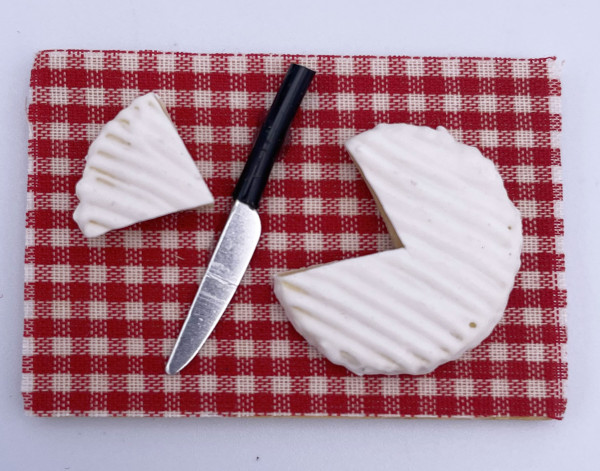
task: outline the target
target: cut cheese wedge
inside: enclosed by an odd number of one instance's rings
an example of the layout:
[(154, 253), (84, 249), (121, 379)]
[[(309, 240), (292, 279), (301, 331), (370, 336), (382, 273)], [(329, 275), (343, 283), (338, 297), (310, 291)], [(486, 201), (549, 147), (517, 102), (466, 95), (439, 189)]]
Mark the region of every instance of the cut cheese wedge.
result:
[(75, 220), (86, 237), (97, 237), (109, 231), (176, 212), (214, 203), (212, 195), (159, 98), (153, 92), (137, 98), (111, 121), (107, 123), (89, 149), (82, 177), (76, 186), (76, 193), (80, 201), (74, 213)]
[(459, 143), (443, 128), (434, 129), (401, 124), (380, 125), (349, 140), (346, 146), (374, 195), (397, 248), (387, 251), (278, 275), (275, 279), (275, 293), (295, 328), (328, 359), (358, 374), (424, 374), (444, 363), (458, 358), (485, 339), (502, 317), (519, 268), (522, 237), (520, 214), (508, 197), (501, 178), (493, 163), (474, 148)]

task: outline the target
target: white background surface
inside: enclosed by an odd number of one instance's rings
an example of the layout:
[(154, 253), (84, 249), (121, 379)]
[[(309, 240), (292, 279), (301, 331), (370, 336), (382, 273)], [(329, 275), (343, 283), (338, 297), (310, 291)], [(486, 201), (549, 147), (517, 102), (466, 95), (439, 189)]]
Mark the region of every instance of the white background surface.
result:
[[(600, 272), (599, 221), (600, 185), (600, 70), (598, 56), (600, 41), (600, 1), (506, 0), (502, 2), (426, 0), (407, 2), (302, 0), (289, 6), (283, 1), (250, 1), (174, 2), (169, 5), (157, 1), (107, 0), (93, 2), (61, 0), (45, 2), (1, 0), (0, 31), (0, 470), (40, 470), (279, 469), (357, 469), (600, 470)], [(24, 417), (20, 392), (21, 340), (23, 321), (23, 269), (27, 131), (25, 108), (30, 68), (35, 51), (50, 48), (153, 49), (198, 52), (262, 52), (539, 57), (553, 55), (565, 60), (563, 76), (563, 149), (568, 297), (569, 357), (568, 407), (564, 421), (282, 419), (45, 419)]]

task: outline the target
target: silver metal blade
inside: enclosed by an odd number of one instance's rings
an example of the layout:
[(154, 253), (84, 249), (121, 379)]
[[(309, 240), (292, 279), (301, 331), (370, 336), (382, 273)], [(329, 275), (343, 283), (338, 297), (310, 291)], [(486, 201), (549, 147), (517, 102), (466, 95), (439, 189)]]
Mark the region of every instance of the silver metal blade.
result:
[(167, 364), (166, 369), (167, 374), (175, 374), (187, 365), (197, 354), (213, 330), (232, 298), (249, 264), (258, 242), (261, 231), (260, 219), (256, 210), (241, 202), (235, 201), (226, 224), (209, 263), (206, 273), (202, 281)]

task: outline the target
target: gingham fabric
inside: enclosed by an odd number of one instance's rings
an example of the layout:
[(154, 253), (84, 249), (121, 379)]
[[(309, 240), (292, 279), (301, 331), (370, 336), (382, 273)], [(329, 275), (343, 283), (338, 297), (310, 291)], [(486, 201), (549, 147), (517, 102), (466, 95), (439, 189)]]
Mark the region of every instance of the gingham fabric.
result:
[[(22, 390), (27, 413), (44, 416), (256, 416), (496, 417), (561, 418), (565, 409), (566, 345), (563, 234), (560, 153), (560, 67), (553, 58), (520, 59), (198, 54), (106, 51), (47, 51), (37, 54), (31, 76), (28, 204), (25, 273), (25, 322)], [(478, 348), (424, 376), (356, 376), (324, 359), (295, 332), (272, 293), (272, 280), (275, 273), (390, 249), (391, 241), (371, 194), (342, 145), (346, 139), (381, 122), (400, 122), (448, 128), (459, 141), (476, 146), (499, 167), (509, 194), (522, 213), (524, 232), (522, 265), (503, 320)], [(181, 212), (113, 232), (96, 239), (85, 239), (71, 218), (78, 201), (73, 190), (82, 173), (86, 151), (102, 126), (137, 96), (153, 90), (163, 99), (177, 128), (217, 201), (214, 208)], [(254, 257), (229, 308), (199, 355), (179, 376), (165, 375), (165, 364), (229, 211), (232, 192), (258, 128), (291, 61), (306, 65), (317, 72), (268, 184), (259, 210), (264, 229)]]

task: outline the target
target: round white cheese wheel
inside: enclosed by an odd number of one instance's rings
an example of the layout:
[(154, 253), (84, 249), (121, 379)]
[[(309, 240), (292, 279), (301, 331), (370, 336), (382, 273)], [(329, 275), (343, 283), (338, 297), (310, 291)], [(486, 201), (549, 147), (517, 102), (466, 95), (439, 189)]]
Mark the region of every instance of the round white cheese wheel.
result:
[(501, 178), (493, 163), (475, 148), (458, 143), (443, 127), (437, 129), (401, 124), (382, 124), (349, 140), (346, 146), (372, 191), (387, 223), (397, 248), (387, 251), (278, 275), (275, 279), (275, 293), (295, 328), (328, 359), (358, 374), (424, 374), (444, 363), (457, 358), (483, 341), (502, 317), (520, 265), (522, 235), (520, 214), (508, 197)]

